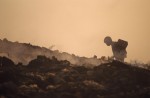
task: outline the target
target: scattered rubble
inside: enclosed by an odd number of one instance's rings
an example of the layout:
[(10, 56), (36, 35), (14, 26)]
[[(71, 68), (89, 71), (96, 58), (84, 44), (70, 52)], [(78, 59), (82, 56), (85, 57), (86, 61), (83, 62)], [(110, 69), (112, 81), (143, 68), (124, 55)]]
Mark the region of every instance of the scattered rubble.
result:
[(48, 97), (55, 98), (150, 98), (150, 70), (145, 69), (132, 66), (128, 64), (122, 63), (118, 61), (114, 61), (110, 63), (101, 64), (101, 65), (90, 68), (82, 66), (71, 66), (70, 62), (65, 60), (58, 60), (54, 57), (50, 59), (44, 56), (38, 56), (37, 58), (29, 62), (28, 66), (14, 64), (11, 60), (5, 57), (0, 57), (0, 60), (2, 65), (0, 68), (0, 98), (50, 98)]

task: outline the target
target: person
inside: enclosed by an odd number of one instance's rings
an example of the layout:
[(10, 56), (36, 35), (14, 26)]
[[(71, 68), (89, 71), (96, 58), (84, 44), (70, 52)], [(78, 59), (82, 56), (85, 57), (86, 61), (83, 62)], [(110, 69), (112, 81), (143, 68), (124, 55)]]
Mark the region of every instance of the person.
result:
[(112, 41), (111, 37), (108, 36), (104, 38), (104, 42), (107, 46), (111, 46), (112, 48), (113, 55), (114, 59), (119, 61), (124, 62), (124, 60), (127, 56), (127, 52), (126, 49), (128, 45), (128, 42), (121, 39), (117, 39), (119, 40), (116, 42)]

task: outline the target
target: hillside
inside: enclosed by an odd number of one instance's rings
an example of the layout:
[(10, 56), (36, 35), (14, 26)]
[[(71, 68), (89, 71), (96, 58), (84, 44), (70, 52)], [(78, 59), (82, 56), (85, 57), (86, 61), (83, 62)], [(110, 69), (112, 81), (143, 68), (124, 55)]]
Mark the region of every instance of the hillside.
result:
[(43, 55), (49, 58), (53, 58), (51, 57), (54, 56), (59, 60), (68, 60), (71, 64), (80, 65), (86, 65), (84, 66), (88, 65), (92, 66), (101, 64), (103, 61), (99, 59), (95, 58), (91, 57), (93, 58), (80, 57), (73, 54), (71, 54), (64, 52), (60, 52), (57, 50), (53, 51), (44, 47), (37, 46), (25, 43), (13, 42), (6, 40), (8, 39), (2, 39), (4, 40), (0, 40), (0, 56), (4, 56), (11, 59), (12, 60), (13, 60), (16, 64), (20, 62), (24, 64), (28, 64), (29, 62), (30, 61), (34, 59), (39, 55)]
[(21, 62), (17, 65), (12, 61), (9, 59), (5, 57), (0, 57), (1, 64), (0, 71), (0, 98), (150, 98), (150, 70), (145, 69), (136, 67), (116, 61), (99, 65), (92, 68), (88, 68), (83, 66), (71, 66), (70, 62), (66, 60), (57, 60), (54, 56), (51, 60), (45, 56), (38, 56), (37, 58), (29, 62), (30, 63), (26, 66), (22, 66)]

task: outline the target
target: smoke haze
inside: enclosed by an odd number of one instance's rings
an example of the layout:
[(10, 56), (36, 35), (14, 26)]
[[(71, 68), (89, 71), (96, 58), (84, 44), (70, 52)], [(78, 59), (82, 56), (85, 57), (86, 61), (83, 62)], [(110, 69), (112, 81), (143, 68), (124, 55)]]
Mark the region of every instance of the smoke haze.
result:
[(0, 51), (1, 51), (0, 55), (3, 56), (7, 57), (13, 60), (15, 63), (19, 63), (19, 62), (24, 64), (28, 64), (31, 60), (36, 59), (38, 55), (42, 55), (48, 57), (48, 58), (52, 58), (54, 56), (59, 60), (68, 60), (72, 64), (81, 66), (82, 65), (86, 66), (88, 65), (90, 67), (101, 64), (102, 62), (102, 60), (95, 58), (91, 57), (93, 58), (80, 57), (73, 54), (72, 55), (68, 53), (64, 52), (62, 52), (62, 53), (57, 50), (53, 51), (43, 47), (36, 46), (29, 44), (25, 43), (13, 42), (9, 41), (6, 39), (2, 40), (0, 40)]

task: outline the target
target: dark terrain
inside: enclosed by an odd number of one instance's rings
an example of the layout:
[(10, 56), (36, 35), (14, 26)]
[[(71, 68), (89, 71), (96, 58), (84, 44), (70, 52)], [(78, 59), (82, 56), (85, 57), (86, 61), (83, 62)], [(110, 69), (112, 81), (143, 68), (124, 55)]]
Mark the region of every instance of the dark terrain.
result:
[(65, 60), (57, 60), (54, 56), (50, 59), (44, 56), (38, 56), (37, 58), (29, 62), (30, 63), (26, 66), (25, 66), (21, 63), (16, 64), (12, 61), (9, 59), (5, 57), (0, 57), (0, 61), (1, 65), (0, 70), (0, 98), (150, 98), (150, 70), (137, 67), (134, 67), (128, 64), (122, 63), (118, 61), (112, 61), (112, 62), (99, 65), (92, 68), (88, 68), (83, 66), (73, 66), (69, 61)]

